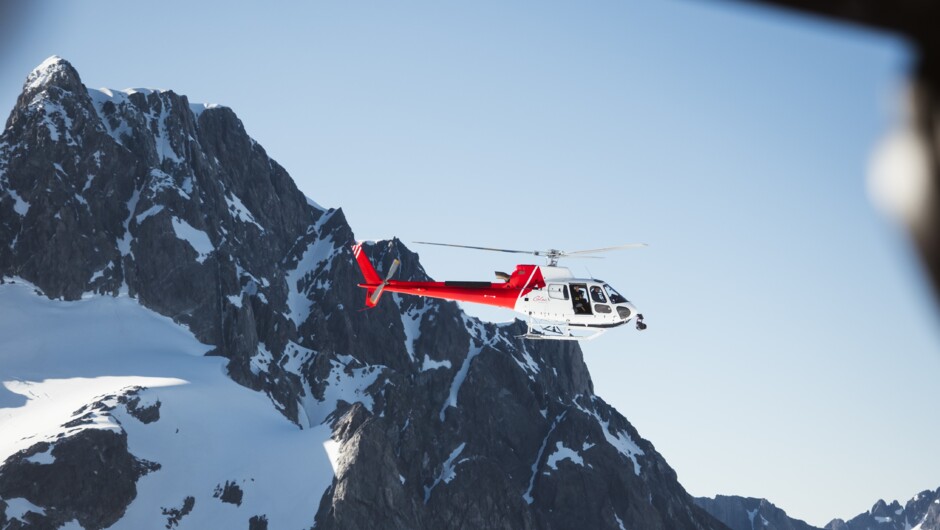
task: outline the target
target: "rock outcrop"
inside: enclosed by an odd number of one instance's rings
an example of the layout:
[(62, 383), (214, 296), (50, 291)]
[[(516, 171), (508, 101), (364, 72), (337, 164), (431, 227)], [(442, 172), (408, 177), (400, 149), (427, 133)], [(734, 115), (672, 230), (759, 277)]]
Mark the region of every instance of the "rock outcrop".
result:
[(821, 530), (800, 520), (789, 517), (785, 512), (766, 499), (762, 499), (734, 496), (718, 495), (714, 498), (695, 498), (695, 503), (723, 523), (733, 530)]

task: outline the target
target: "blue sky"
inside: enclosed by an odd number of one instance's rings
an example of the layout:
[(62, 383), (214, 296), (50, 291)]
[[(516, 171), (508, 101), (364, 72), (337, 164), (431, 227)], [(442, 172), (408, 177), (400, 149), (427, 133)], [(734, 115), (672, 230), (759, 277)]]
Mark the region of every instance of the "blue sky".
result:
[[(343, 207), (358, 237), (437, 241), (512, 248), (593, 248), (642, 240), (651, 246), (590, 261), (590, 273), (607, 280), (644, 310), (648, 331), (616, 330), (582, 346), (599, 395), (619, 409), (673, 466), (692, 495), (736, 494), (768, 498), (795, 516), (817, 525), (866, 510), (878, 498), (905, 500), (921, 489), (940, 487), (940, 428), (934, 420), (939, 399), (940, 345), (935, 307), (904, 234), (875, 211), (865, 189), (872, 150), (891, 125), (910, 57), (903, 44), (891, 38), (731, 2), (638, 2), (308, 3), (287, 8), (172, 2), (89, 9), (87, 4), (42, 4), (25, 18), (16, 45), (0, 59), (0, 107), (11, 108), (27, 73), (49, 55), (58, 54), (75, 64), (87, 86), (172, 88), (196, 101), (232, 106), (253, 136), (288, 170), (306, 194), (324, 206)], [(427, 270), (439, 279), (487, 279), (517, 263), (504, 255), (414, 246)], [(503, 321), (513, 314), (467, 307), (475, 315)], [(570, 261), (574, 273), (588, 274), (583, 262)]]

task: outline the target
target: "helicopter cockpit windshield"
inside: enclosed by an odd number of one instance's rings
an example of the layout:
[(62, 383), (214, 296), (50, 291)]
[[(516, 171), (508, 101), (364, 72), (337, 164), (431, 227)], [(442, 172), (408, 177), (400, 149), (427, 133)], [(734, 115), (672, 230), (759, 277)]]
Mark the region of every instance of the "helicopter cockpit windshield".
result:
[(607, 284), (604, 284), (604, 287), (607, 292), (610, 299), (611, 303), (616, 304), (628, 303), (628, 300), (617, 292), (617, 291)]

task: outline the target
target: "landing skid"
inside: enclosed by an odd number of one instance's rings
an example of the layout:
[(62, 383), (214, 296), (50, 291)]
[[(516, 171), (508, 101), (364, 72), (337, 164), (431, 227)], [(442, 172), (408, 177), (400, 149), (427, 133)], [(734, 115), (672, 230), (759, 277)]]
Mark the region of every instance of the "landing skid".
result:
[(603, 334), (608, 329), (600, 328), (573, 327), (566, 324), (549, 323), (545, 323), (532, 319), (528, 321), (527, 333), (518, 337), (533, 340), (591, 340)]

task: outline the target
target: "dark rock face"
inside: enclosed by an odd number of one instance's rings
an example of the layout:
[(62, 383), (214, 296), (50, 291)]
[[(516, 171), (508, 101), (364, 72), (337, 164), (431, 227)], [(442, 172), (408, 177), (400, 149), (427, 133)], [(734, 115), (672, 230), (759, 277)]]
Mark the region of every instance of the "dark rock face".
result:
[(252, 516), (249, 520), (249, 530), (268, 530), (268, 522), (266, 516), (262, 515), (260, 516)]
[[(197, 338), (228, 359), (228, 372), (235, 381), (268, 394), (282, 413), (303, 428), (328, 422), (342, 453), (332, 485), (310, 511), (318, 528), (587, 528), (704, 529), (725, 527), (693, 504), (667, 463), (627, 420), (596, 395), (577, 343), (521, 341), (524, 324), (496, 325), (469, 318), (454, 303), (387, 294), (376, 309), (362, 312), (361, 276), (350, 249), (355, 237), (341, 210), (324, 210), (307, 201), (284, 170), (253, 141), (230, 108), (197, 106), (171, 91), (108, 92), (85, 89), (71, 64), (54, 58), (32, 73), (0, 139), (0, 276), (17, 276), (36, 284), (48, 297), (72, 300), (87, 294), (132, 296), (142, 305), (189, 327)], [(142, 468), (125, 449), (113, 451), (120, 478), (108, 487), (122, 490), (104, 499), (91, 487), (67, 502), (29, 491), (31, 502), (75, 515), (87, 529), (107, 526), (121, 514)], [(428, 279), (416, 255), (395, 239), (364, 246), (379, 272), (399, 258), (401, 279)], [(0, 469), (2, 499), (27, 487), (32, 467), (9, 459)], [(141, 406), (132, 395), (122, 404), (140, 422), (158, 421), (160, 404)], [(169, 529), (194, 508), (181, 490), (181, 505), (165, 507)], [(78, 484), (99, 467), (83, 461), (71, 469)], [(226, 483), (219, 495), (224, 503), (242, 500)], [(250, 519), (249, 528), (267, 528), (265, 514)]]
[(138, 388), (120, 396), (117, 401), (124, 405), (128, 413), (133, 417), (145, 424), (147, 424), (160, 420), (160, 415), (159, 410), (162, 403), (158, 400), (151, 405), (141, 405), (141, 399), (137, 395), (142, 388)]
[(178, 508), (163, 508), (162, 511), (163, 515), (167, 516), (167, 522), (164, 528), (171, 529), (179, 525), (180, 521), (191, 512), (195, 505), (195, 498), (191, 496), (187, 496), (183, 501), (182, 506)]
[(706, 498), (694, 498), (695, 503), (700, 507), (733, 530), (756, 530), (760, 529), (775, 530), (820, 530), (802, 521), (789, 517), (785, 512), (765, 499), (718, 495), (714, 499)]
[(213, 496), (220, 499), (221, 502), (232, 504), (239, 506), (241, 505), (243, 497), (243, 490), (234, 482), (228, 481), (223, 485), (217, 486)]
[(50, 451), (50, 443), (40, 443), (6, 460), (0, 470), (0, 498), (9, 499), (22, 498), (44, 509), (44, 514), (33, 514), (27, 522), (39, 528), (55, 528), (74, 519), (88, 530), (106, 528), (118, 520), (136, 495), (136, 481), (140, 476), (159, 469), (159, 464), (139, 460), (128, 452), (126, 434), (108, 430), (88, 429), (55, 443), (51, 448), (51, 463), (37, 463), (30, 458)]
[(826, 525), (826, 530), (905, 530), (916, 527), (920, 530), (940, 530), (940, 488), (934, 491), (926, 490), (916, 495), (903, 506), (896, 500), (889, 504), (882, 500), (877, 501), (870, 510), (847, 521), (840, 519), (835, 519)]

